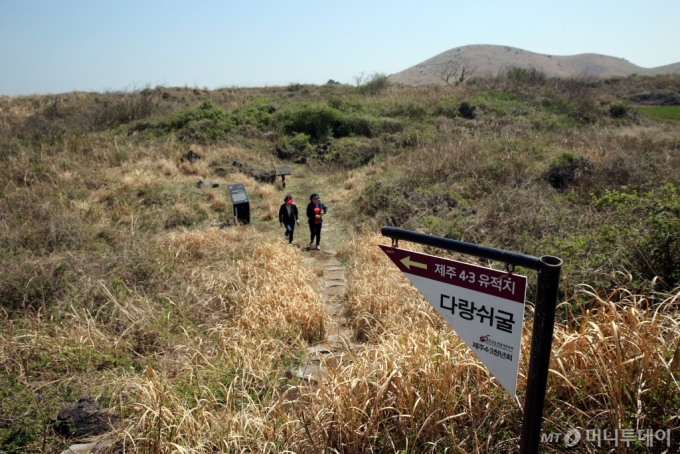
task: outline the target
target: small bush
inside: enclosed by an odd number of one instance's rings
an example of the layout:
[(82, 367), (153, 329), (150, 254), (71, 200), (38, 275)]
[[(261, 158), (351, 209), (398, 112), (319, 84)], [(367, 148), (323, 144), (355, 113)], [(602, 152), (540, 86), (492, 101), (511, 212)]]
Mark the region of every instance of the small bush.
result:
[(192, 109), (187, 109), (180, 112), (169, 117), (157, 125), (155, 129), (166, 133), (173, 132), (177, 132), (179, 139), (186, 142), (205, 143), (223, 141), (229, 138), (237, 124), (233, 116), (227, 114), (221, 109), (209, 101), (205, 101), (200, 107)]
[(624, 118), (628, 116), (628, 112), (629, 110), (627, 106), (623, 104), (612, 104), (609, 109), (609, 113), (612, 118), (616, 118), (619, 119)]
[(435, 116), (443, 116), (451, 119), (455, 118), (459, 116), (459, 109), (460, 105), (450, 100), (445, 100), (440, 102), (434, 107), (433, 114)]
[(476, 116), (475, 112), (476, 108), (476, 106), (471, 106), (466, 102), (464, 102), (459, 105), (458, 110), (460, 116), (466, 119), (474, 119)]
[(360, 136), (371, 137), (376, 134), (378, 127), (378, 121), (370, 116), (356, 114), (348, 115), (334, 108), (324, 105), (314, 105), (304, 107), (298, 110), (292, 110), (277, 112), (276, 122), (287, 135), (302, 134), (308, 136), (310, 141), (316, 143), (322, 143), (334, 138), (339, 138), (351, 136)]
[(332, 161), (341, 165), (346, 168), (353, 169), (365, 165), (372, 160), (379, 150), (370, 140), (363, 138), (346, 138), (338, 141), (333, 145), (330, 151), (331, 153)]
[(376, 120), (367, 116), (352, 115), (348, 116), (345, 116), (342, 121), (338, 125), (334, 135), (337, 137), (362, 136), (370, 138), (375, 135), (378, 128)]
[(381, 118), (379, 127), (382, 133), (392, 134), (397, 133), (403, 131), (405, 127), (404, 122), (396, 119), (390, 118)]
[(308, 158), (312, 155), (313, 149), (312, 145), (310, 143), (310, 135), (303, 133), (296, 133), (292, 136), (284, 136), (276, 143), (276, 152), (279, 158), (300, 163), (306, 162)]
[(238, 108), (231, 112), (232, 121), (236, 126), (247, 125), (252, 125), (261, 128), (267, 128), (272, 122), (272, 114), (277, 110), (268, 99), (256, 99), (244, 106)]
[(335, 96), (328, 99), (327, 104), (332, 108), (340, 111), (344, 113), (349, 114), (357, 112), (364, 110), (364, 103), (357, 98), (353, 96)]
[(335, 109), (324, 105), (312, 105), (296, 110), (277, 111), (276, 120), (286, 134), (292, 135), (298, 133), (302, 133), (310, 137), (310, 139), (318, 142), (325, 141), (333, 137), (342, 120), (343, 114)]
[(383, 73), (375, 73), (370, 76), (364, 81), (363, 78), (359, 78), (358, 83), (358, 90), (361, 94), (368, 95), (377, 95), (385, 91), (389, 88), (390, 84), (388, 77)]
[(403, 117), (414, 120), (421, 120), (427, 116), (427, 109), (419, 103), (411, 101), (402, 101), (389, 104), (383, 107), (381, 111), (382, 115), (386, 117)]
[(582, 180), (593, 173), (594, 168), (592, 162), (587, 157), (578, 155), (571, 152), (564, 152), (558, 156), (550, 163), (549, 168), (544, 177), (552, 187), (560, 191), (564, 190), (574, 183)]

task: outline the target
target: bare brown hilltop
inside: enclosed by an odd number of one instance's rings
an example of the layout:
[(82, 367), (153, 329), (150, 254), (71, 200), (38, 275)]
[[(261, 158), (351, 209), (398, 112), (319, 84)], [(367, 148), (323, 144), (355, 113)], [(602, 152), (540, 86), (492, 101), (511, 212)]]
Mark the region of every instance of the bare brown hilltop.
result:
[[(643, 68), (624, 59), (592, 53), (566, 56), (545, 55), (507, 46), (491, 45), (469, 45), (450, 49), (403, 71), (390, 75), (389, 81), (409, 85), (445, 84), (442, 74), (455, 69), (470, 71), (477, 75), (495, 74), (513, 68), (535, 68), (549, 76), (562, 77), (585, 76), (608, 77), (624, 77), (634, 74), (645, 75), (680, 74), (680, 62), (654, 68)], [(448, 81), (453, 83), (455, 76)]]

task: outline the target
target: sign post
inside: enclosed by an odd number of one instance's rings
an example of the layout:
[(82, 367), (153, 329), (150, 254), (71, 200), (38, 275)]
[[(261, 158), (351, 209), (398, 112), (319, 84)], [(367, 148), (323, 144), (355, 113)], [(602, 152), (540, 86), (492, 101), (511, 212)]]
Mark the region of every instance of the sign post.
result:
[[(518, 335), (521, 343), (521, 326), (517, 329), (517, 322), (523, 319), (523, 290), (521, 306), (516, 299), (520, 296), (509, 289), (517, 290), (523, 279), (525, 289), (527, 279), (510, 273), (516, 265), (538, 271), (538, 282), (524, 410), (520, 441), (520, 454), (534, 454), (538, 452), (554, 326), (554, 322), (562, 260), (551, 256), (536, 257), (424, 234), (392, 227), (382, 227), (382, 235), (392, 238), (392, 247), (386, 246), (381, 247), (442, 315), (468, 345), (482, 326), (490, 331), (489, 337), (481, 335), (475, 352), (509, 393), (515, 395), (519, 348)], [(497, 274), (506, 275), (498, 271), (404, 250), (397, 248), (399, 239), (505, 263), (508, 268), (508, 277), (505, 281)], [(477, 273), (483, 273), (487, 278), (482, 282), (491, 282), (492, 278), (500, 279), (500, 289), (488, 291), (490, 283), (482, 286)], [(498, 364), (502, 365), (504, 360), (512, 362), (514, 373), (514, 382), (507, 371), (498, 370)], [(461, 314), (461, 304), (468, 315), (472, 302), (477, 304), (473, 317)], [(490, 348), (493, 358), (489, 358), (489, 346), (485, 340), (491, 340), (496, 343)], [(513, 313), (512, 324), (509, 316), (501, 312)], [(443, 266), (444, 276), (437, 272)], [(520, 306), (522, 315), (515, 315)], [(469, 272), (475, 273), (474, 279), (469, 277)], [(496, 318), (500, 313), (505, 321)], [(509, 351), (516, 352), (508, 359)], [(492, 308), (495, 315), (490, 319)], [(483, 272), (472, 268), (482, 268)], [(459, 277), (465, 272), (465, 278)], [(510, 303), (518, 304), (514, 308)], [(449, 274), (448, 266), (452, 267)]]
[(275, 166), (275, 172), (276, 176), (281, 176), (282, 180), (282, 188), (286, 188), (286, 184), (285, 179), (286, 175), (291, 175), (291, 170), (289, 165), (279, 165)]

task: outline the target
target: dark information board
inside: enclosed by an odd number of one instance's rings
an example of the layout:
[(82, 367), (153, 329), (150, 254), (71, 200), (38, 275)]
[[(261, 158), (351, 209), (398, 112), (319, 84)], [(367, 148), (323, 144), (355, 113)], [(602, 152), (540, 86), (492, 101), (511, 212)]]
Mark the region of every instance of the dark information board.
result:
[(239, 184), (228, 185), (228, 188), (232, 202), (235, 204), (247, 203), (249, 202), (246, 191), (244, 185), (239, 183)]
[(234, 214), (236, 221), (246, 224), (250, 223), (249, 201), (247, 195), (244, 185), (239, 183), (239, 184), (228, 185), (229, 193), (233, 204)]

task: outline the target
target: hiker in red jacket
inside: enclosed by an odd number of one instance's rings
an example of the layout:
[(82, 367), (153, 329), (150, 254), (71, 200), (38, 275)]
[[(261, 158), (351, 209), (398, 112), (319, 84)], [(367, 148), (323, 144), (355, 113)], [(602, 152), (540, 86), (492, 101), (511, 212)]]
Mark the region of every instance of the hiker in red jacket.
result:
[(284, 199), (284, 202), (281, 206), (279, 212), (279, 219), (281, 227), (286, 227), (285, 237), (289, 239), (289, 244), (292, 244), (294, 232), (295, 224), (299, 225), (298, 214), (298, 208), (294, 202), (291, 194), (287, 194)]
[(310, 202), (307, 208), (307, 212), (306, 212), (310, 229), (310, 243), (309, 247), (310, 249), (314, 248), (314, 241), (316, 238), (316, 249), (320, 251), (320, 237), (323, 219), (323, 215), (327, 214), (327, 208), (319, 199), (319, 195), (315, 193), (310, 196)]

